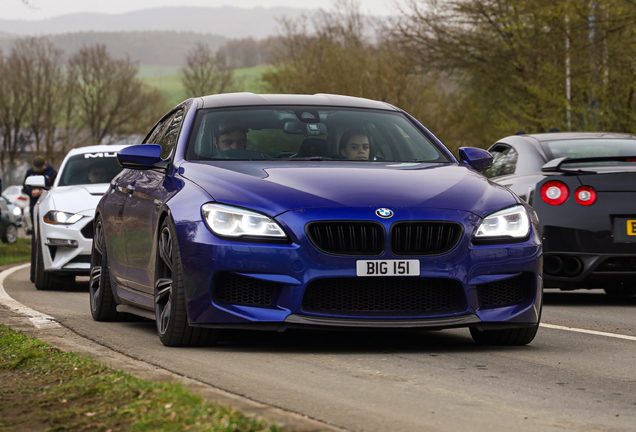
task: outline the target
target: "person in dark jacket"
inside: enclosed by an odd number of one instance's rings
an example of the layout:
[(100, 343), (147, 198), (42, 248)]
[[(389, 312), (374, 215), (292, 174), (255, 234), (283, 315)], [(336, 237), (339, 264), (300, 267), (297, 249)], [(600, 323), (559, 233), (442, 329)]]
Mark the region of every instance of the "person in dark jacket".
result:
[[(49, 164), (48, 164), (43, 156), (35, 156), (32, 163), (32, 168), (28, 169), (25, 176), (25, 181), (29, 176), (43, 175), (45, 179), (45, 186), (50, 187), (52, 186), (57, 175), (57, 171)], [(23, 181), (23, 187), (22, 192), (30, 197), (30, 216), (33, 223), (33, 215), (34, 207), (40, 196), (44, 191), (44, 189), (36, 188), (28, 186), (25, 186)]]

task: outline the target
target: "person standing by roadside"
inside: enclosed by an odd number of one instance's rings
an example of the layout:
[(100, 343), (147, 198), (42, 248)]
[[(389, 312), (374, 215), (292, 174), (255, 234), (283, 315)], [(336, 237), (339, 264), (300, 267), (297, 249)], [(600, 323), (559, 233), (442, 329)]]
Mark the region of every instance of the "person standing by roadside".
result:
[[(35, 156), (32, 162), (32, 168), (28, 169), (25, 176), (25, 181), (29, 176), (43, 175), (45, 179), (45, 185), (50, 188), (53, 184), (57, 175), (57, 171), (49, 164), (48, 164), (43, 156)], [(44, 191), (44, 189), (36, 188), (28, 186), (25, 186), (23, 181), (23, 187), (22, 192), (30, 197), (30, 215), (32, 223), (33, 221), (33, 215), (34, 207), (40, 196)]]

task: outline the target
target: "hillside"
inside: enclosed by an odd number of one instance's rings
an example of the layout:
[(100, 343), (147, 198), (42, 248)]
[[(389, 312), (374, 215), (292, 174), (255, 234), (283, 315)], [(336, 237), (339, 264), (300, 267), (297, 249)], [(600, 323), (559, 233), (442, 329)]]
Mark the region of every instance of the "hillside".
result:
[[(209, 45), (215, 51), (228, 40), (224, 37), (208, 34), (200, 34), (191, 32), (155, 31), (145, 32), (86, 32), (61, 34), (48, 36), (54, 44), (68, 55), (85, 45), (89, 45), (98, 43), (106, 45), (110, 53), (117, 58), (128, 56), (132, 60), (142, 65), (171, 66), (183, 66), (186, 53), (193, 47), (196, 42), (202, 42)], [(9, 52), (15, 39), (5, 38), (0, 38), (0, 50), (5, 53)]]
[(297, 19), (303, 14), (312, 13), (307, 9), (281, 7), (244, 9), (225, 6), (215, 8), (209, 7), (165, 7), (141, 10), (119, 14), (84, 13), (70, 14), (43, 20), (0, 20), (0, 32), (10, 33), (21, 36), (85, 32), (91, 31), (100, 32), (165, 31), (190, 32), (221, 35), (228, 38), (243, 38), (248, 37), (261, 38), (277, 34), (278, 19), (285, 16), (291, 19)]

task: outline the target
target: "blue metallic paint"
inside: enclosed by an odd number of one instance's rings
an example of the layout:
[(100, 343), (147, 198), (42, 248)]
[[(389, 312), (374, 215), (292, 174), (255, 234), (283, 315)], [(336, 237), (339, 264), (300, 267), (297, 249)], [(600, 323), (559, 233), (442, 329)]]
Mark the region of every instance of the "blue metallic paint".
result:
[[(112, 235), (125, 237), (136, 221), (143, 232), (143, 246), (127, 243), (122, 255), (126, 265), (136, 264), (117, 280), (116, 300), (154, 310), (153, 286), (149, 283), (154, 271), (158, 228), (165, 217), (171, 218), (175, 225), (182, 258), (189, 322), (194, 325), (255, 323), (259, 322), (282, 323), (291, 314), (322, 316), (303, 312), (300, 306), (304, 290), (309, 282), (320, 277), (355, 277), (355, 262), (359, 257), (344, 257), (325, 254), (314, 248), (305, 236), (305, 223), (314, 220), (378, 220), (388, 232), (392, 223), (403, 220), (431, 219), (457, 221), (466, 227), (459, 247), (444, 256), (420, 257), (422, 277), (449, 277), (460, 281), (465, 288), (468, 304), (467, 310), (457, 315), (476, 314), (482, 321), (504, 326), (506, 322), (530, 324), (538, 322), (542, 300), (541, 278), (537, 276), (537, 294), (528, 304), (479, 310), (475, 284), (508, 278), (522, 272), (540, 275), (542, 249), (535, 220), (528, 241), (511, 245), (472, 246), (471, 238), (483, 216), (520, 202), (508, 189), (491, 182), (468, 166), (459, 163), (435, 136), (410, 115), (403, 113), (443, 149), (453, 162), (448, 164), (388, 163), (360, 164), (343, 161), (335, 162), (228, 161), (214, 163), (192, 163), (184, 160), (184, 152), (196, 110), (200, 107), (213, 105), (219, 98), (192, 99), (180, 105), (187, 109), (169, 172), (146, 171), (144, 176), (133, 170), (125, 170), (113, 183), (121, 186), (125, 183), (135, 186), (135, 194), (126, 197), (112, 189), (101, 201), (96, 211), (104, 216), (108, 248), (115, 247)], [(224, 240), (213, 235), (202, 220), (201, 205), (213, 201), (249, 208), (274, 217), (290, 237), (290, 244), (266, 244)], [(218, 270), (230, 271), (250, 277), (284, 284), (272, 307), (266, 308), (214, 303), (212, 293), (214, 276)], [(373, 214), (378, 207), (387, 207), (396, 213), (393, 218), (385, 220)], [(134, 196), (154, 206), (128, 202)], [(394, 259), (387, 246), (382, 259)], [(404, 315), (400, 319), (423, 317)]]
[(286, 162), (272, 161), (201, 163), (184, 162), (180, 167), (184, 177), (207, 190), (216, 201), (226, 204), (248, 207), (269, 215), (277, 215), (293, 209), (323, 207), (388, 207), (400, 217), (395, 208), (424, 207), (443, 208), (470, 211), (482, 217), (492, 212), (517, 203), (516, 197), (506, 188), (491, 182), (465, 165), (451, 164), (384, 163), (364, 164), (353, 162)]

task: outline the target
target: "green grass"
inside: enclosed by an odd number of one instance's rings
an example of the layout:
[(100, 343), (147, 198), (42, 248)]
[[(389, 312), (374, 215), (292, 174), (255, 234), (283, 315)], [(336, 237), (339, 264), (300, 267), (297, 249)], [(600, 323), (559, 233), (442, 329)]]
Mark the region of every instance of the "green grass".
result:
[(249, 419), (239, 412), (228, 408), (211, 404), (178, 385), (148, 382), (105, 367), (86, 357), (72, 353), (64, 353), (36, 339), (18, 333), (0, 324), (0, 430), (4, 432), (27, 430), (87, 431), (214, 431), (225, 432), (280, 431), (279, 427), (260, 420)]
[(28, 262), (31, 256), (31, 239), (18, 238), (16, 244), (0, 243), (0, 266), (17, 263)]
[[(171, 105), (176, 105), (187, 98), (187, 96), (181, 82), (181, 76), (177, 67), (145, 66), (141, 66), (139, 76), (144, 82), (151, 86), (155, 87), (164, 93)], [(234, 74), (236, 85), (235, 91), (245, 91), (257, 93), (264, 93), (264, 87), (261, 78), (264, 72), (270, 69), (273, 66), (265, 65), (247, 68), (235, 69)]]

